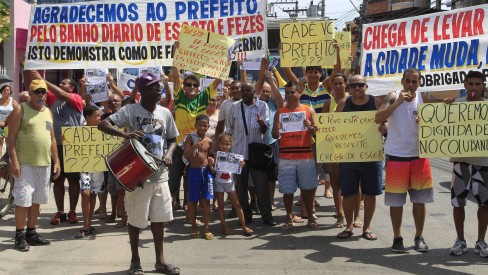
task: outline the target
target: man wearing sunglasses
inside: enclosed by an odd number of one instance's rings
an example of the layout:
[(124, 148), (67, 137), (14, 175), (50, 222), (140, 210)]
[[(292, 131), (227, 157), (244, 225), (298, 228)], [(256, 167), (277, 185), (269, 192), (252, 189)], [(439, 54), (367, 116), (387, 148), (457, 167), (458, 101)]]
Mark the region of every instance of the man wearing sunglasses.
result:
[[(36, 232), (36, 227), (40, 209), (40, 204), (47, 204), (49, 196), (49, 183), (51, 168), (51, 158), (53, 167), (53, 180), (60, 176), (60, 166), (53, 128), (53, 118), (49, 109), (44, 106), (47, 95), (47, 86), (45, 81), (35, 79), (31, 81), (30, 92), (30, 101), (15, 106), (9, 118), (9, 134), (7, 138), (7, 144), (11, 165), (10, 170), (15, 180), (13, 191), (15, 210), (15, 223), (16, 227), (15, 248), (20, 251), (29, 251), (29, 245), (34, 246), (49, 245), (50, 241), (43, 238)], [(27, 232), (23, 232), (27, 224)]]
[[(178, 145), (173, 156), (173, 164), (169, 173), (169, 184), (172, 195), (179, 190), (181, 179), (185, 166), (182, 160), (183, 152), (183, 146), (182, 142), (185, 136), (195, 131), (195, 120), (198, 115), (206, 113), (207, 106), (211, 103), (211, 99), (217, 97), (217, 87), (221, 84), (221, 79), (215, 79), (204, 91), (200, 92), (199, 89), (200, 83), (197, 77), (191, 74), (185, 76), (181, 84), (182, 77), (178, 67), (173, 66), (172, 71), (174, 87), (175, 123), (180, 134), (177, 138)], [(173, 53), (179, 48), (179, 43), (175, 42), (173, 46)]]
[[(72, 126), (82, 126), (85, 122), (82, 111), (85, 106), (85, 103), (82, 98), (77, 92), (77, 86), (74, 80), (66, 78), (61, 81), (58, 86), (46, 80), (48, 89), (47, 102), (53, 115), (53, 122), (54, 134), (56, 139), (58, 156), (60, 161), (61, 169), (61, 174), (57, 179), (53, 179), (53, 192), (58, 212), (56, 212), (51, 222), (52, 225), (58, 225), (62, 222), (68, 221), (70, 224), (78, 223), (78, 219), (75, 211), (80, 194), (80, 173), (64, 173), (61, 127)], [(67, 216), (64, 211), (64, 198), (65, 194), (64, 183), (67, 178), (69, 185), (69, 212)], [(32, 79), (44, 80), (42, 76), (36, 71), (31, 72)]]

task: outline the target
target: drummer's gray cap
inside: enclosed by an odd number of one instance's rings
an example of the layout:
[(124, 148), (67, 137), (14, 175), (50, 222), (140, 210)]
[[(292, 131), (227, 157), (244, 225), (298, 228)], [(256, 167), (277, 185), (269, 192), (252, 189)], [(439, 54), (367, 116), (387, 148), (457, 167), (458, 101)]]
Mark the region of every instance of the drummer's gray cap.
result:
[(159, 80), (153, 73), (147, 72), (142, 74), (136, 79), (135, 84), (136, 85), (138, 89), (143, 89), (159, 81)]

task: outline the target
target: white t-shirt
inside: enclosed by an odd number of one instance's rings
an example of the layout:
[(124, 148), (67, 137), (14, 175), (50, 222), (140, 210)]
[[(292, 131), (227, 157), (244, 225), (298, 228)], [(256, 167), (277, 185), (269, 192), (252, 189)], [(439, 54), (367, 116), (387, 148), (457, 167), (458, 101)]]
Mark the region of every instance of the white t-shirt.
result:
[[(156, 104), (156, 109), (152, 112), (147, 111), (140, 103), (135, 103), (123, 107), (118, 111), (110, 116), (109, 119), (120, 128), (127, 127), (128, 132), (133, 132), (141, 129), (145, 134), (145, 136), (138, 139), (148, 151), (160, 158), (163, 156), (163, 150), (166, 140), (176, 138), (179, 134), (175, 123), (171, 113), (168, 109)], [(154, 176), (149, 179), (149, 181), (153, 181), (152, 179), (163, 173), (167, 169), (159, 169), (159, 172)], [(164, 180), (167, 180), (167, 173), (165, 173)]]
[(226, 100), (221, 104), (218, 116), (218, 121), (220, 121), (225, 120), (228, 116), (230, 112), (230, 109), (232, 105), (235, 101), (231, 98)]

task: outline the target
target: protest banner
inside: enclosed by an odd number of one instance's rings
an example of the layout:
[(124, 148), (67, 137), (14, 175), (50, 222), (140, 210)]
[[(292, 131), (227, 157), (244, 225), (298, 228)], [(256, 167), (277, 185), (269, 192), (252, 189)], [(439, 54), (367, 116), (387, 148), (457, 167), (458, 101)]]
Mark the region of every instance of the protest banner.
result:
[(367, 162), (383, 160), (383, 149), (381, 137), (374, 119), (376, 111), (365, 111), (363, 112), (348, 112), (338, 113), (316, 114), (314, 118), (318, 131), (316, 136), (317, 150), (316, 158), (318, 163), (353, 162)]
[(96, 103), (100, 102), (107, 101), (109, 97), (109, 90), (107, 85), (106, 76), (108, 73), (108, 69), (85, 69), (85, 75), (87, 78), (86, 89), (86, 93), (90, 94), (91, 98), (92, 98), (91, 103)]
[[(340, 50), (341, 67), (344, 69), (351, 68), (351, 55), (352, 55), (351, 51), (352, 47), (351, 38), (351, 33), (349, 32), (335, 32), (334, 38), (337, 42), (339, 44)], [(334, 66), (329, 65), (331, 66), (326, 66), (326, 68), (333, 68)]]
[[(213, 84), (214, 79), (210, 78), (200, 78), (200, 90), (202, 91), (206, 89), (212, 82)], [(223, 94), (223, 83), (221, 82), (217, 88), (217, 96), (222, 96)]]
[(488, 76), (488, 56), (487, 52), (488, 42), (488, 24), (487, 20), (488, 12), (488, 5), (485, 4), (449, 11), (414, 17), (363, 25), (361, 69), (361, 73), (367, 80), (369, 86), (368, 93), (375, 95), (383, 95), (402, 87), (401, 80), (403, 73), (407, 68), (412, 67), (419, 69), (422, 73), (419, 91), (427, 92), (459, 89), (463, 89), (464, 78), (469, 70), (480, 69)]
[(181, 26), (188, 25), (230, 37), (237, 40), (237, 53), (234, 59), (241, 57), (254, 58), (264, 56), (267, 45), (266, 0), (220, 1), (170, 0), (165, 1), (151, 0), (108, 0), (78, 3), (33, 5), (29, 22), (25, 69), (83, 69), (88, 67), (113, 68), (171, 66), (173, 58), (171, 54), (173, 42), (179, 39)]
[(209, 32), (205, 30), (187, 25), (183, 25), (179, 37), (179, 46), (175, 54), (173, 61), (173, 66), (175, 67), (218, 79), (227, 80), (229, 75), (234, 46), (235, 41), (226, 36)]
[(139, 68), (139, 75), (144, 73), (149, 72), (153, 74), (158, 78), (156, 79), (160, 79), (162, 70), (161, 66), (156, 66), (158, 67), (143, 67)]
[(307, 21), (280, 23), (280, 37), (282, 45), (282, 51), (280, 52), (281, 66), (286, 67), (323, 66), (336, 65), (336, 50), (333, 45), (334, 33), (334, 22), (331, 20), (323, 20), (321, 21)]
[(478, 102), (457, 102), (450, 104), (439, 103), (429, 104), (421, 104), (419, 107), (419, 143), (420, 157), (424, 158), (437, 157), (488, 157), (488, 102), (480, 101)]
[(103, 133), (96, 128), (98, 127), (86, 126), (78, 126), (76, 127), (62, 127), (62, 131), (64, 167), (64, 172), (88, 172), (107, 171), (106, 165), (104, 160), (105, 156), (115, 150), (122, 145), (124, 138), (113, 136)]
[(119, 76), (117, 83), (117, 87), (123, 91), (133, 91), (131, 90), (135, 88), (135, 82), (136, 76), (125, 73), (121, 73)]
[(258, 58), (254, 59), (249, 59), (243, 60), (243, 63), (240, 68), (241, 70), (252, 71), (259, 71), (261, 66), (261, 58)]

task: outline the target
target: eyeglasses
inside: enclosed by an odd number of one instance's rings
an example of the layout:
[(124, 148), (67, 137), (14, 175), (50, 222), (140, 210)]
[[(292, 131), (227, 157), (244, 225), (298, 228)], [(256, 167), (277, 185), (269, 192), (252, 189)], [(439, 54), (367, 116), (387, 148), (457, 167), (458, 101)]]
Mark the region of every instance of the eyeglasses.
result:
[(39, 90), (35, 90), (31, 92), (37, 95), (41, 94), (44, 95), (48, 92), (45, 90), (41, 90), (37, 89)]
[(184, 83), (184, 86), (189, 87), (198, 88), (199, 86), (199, 84), (197, 83)]
[(349, 84), (349, 87), (352, 88), (362, 88), (366, 86), (366, 84), (364, 83), (353, 83)]

